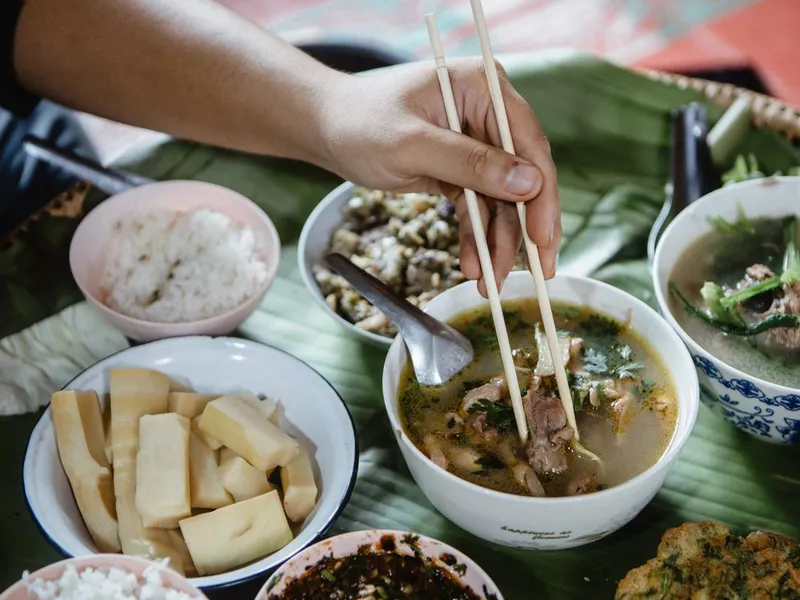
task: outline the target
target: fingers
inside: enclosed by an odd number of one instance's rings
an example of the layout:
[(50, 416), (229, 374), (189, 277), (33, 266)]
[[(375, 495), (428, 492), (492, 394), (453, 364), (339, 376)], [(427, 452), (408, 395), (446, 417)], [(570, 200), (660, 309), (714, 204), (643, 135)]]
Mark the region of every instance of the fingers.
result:
[(486, 196), (514, 202), (530, 200), (538, 194), (542, 185), (542, 175), (539, 169), (524, 158), (508, 154), (501, 149), (471, 138), (466, 135), (431, 125), (422, 128), (405, 152), (403, 159), (407, 172), (423, 175), (463, 188), (468, 188)]
[(527, 204), (527, 231), (532, 241), (542, 249), (549, 249), (545, 254), (554, 266), (555, 251), (551, 248), (560, 241), (560, 204), (558, 194), (557, 175), (556, 168), (551, 156), (550, 147), (533, 112), (528, 104), (513, 88), (506, 78), (501, 77), (512, 136), (517, 154), (536, 165), (543, 176), (541, 190), (534, 200)]
[[(461, 271), (468, 280), (481, 280), (482, 274), (475, 237), (468, 212), (467, 201), (462, 192), (455, 201), (456, 216), (459, 222), (460, 261)], [(487, 234), (490, 217), (486, 202), (478, 196), (478, 204), (481, 216), (482, 232)]]
[[(488, 240), (498, 291), (502, 290), (503, 284), (513, 267), (521, 245), (522, 235), (516, 205), (500, 202), (496, 202), (496, 214), (489, 225)], [(486, 298), (485, 284), (481, 293)]]
[(553, 241), (548, 246), (539, 246), (538, 248), (544, 276), (547, 280), (555, 275), (557, 263), (557, 257), (560, 246), (562, 232), (560, 218), (556, 225)]

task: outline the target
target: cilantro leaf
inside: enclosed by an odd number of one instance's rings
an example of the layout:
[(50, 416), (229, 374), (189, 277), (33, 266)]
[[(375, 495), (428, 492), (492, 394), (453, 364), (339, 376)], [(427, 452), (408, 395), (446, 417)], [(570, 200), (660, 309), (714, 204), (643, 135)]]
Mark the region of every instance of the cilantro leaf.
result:
[(585, 353), (584, 360), (584, 368), (587, 372), (600, 375), (607, 374), (609, 369), (606, 356), (602, 354), (593, 348), (588, 348)]

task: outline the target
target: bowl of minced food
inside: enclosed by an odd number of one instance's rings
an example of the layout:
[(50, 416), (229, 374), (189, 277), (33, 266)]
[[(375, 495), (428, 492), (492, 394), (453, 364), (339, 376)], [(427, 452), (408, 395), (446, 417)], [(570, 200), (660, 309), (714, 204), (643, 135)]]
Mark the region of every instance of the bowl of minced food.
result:
[(26, 572), (20, 580), (0, 595), (0, 600), (207, 600), (206, 596), (196, 589), (184, 578), (164, 564), (150, 561), (142, 558), (112, 554), (100, 554), (91, 556), (69, 559), (49, 565), (31, 574)]
[(236, 329), (259, 305), (276, 275), (280, 252), (279, 236), (269, 217), (255, 204), (240, 194), (216, 185), (192, 181), (170, 181), (141, 186), (111, 197), (89, 213), (76, 230), (70, 249), (70, 263), (75, 280), (87, 299), (108, 321), (133, 340), (144, 341), (186, 335), (224, 335)]

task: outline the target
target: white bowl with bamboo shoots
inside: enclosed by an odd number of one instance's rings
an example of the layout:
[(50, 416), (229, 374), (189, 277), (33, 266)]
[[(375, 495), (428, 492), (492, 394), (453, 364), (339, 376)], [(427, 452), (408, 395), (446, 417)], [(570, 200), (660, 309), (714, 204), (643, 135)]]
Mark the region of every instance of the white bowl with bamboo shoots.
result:
[(655, 311), (627, 293), (592, 279), (558, 276), (547, 283), (563, 352), (559, 358), (567, 367), (578, 432), (569, 427), (557, 389), (554, 365), (541, 325), (533, 280), (529, 273), (515, 271), (506, 281), (501, 297), (520, 382), (529, 436), (523, 444), (518, 436), (487, 306), (472, 281), (448, 290), (429, 303), (425, 311), (463, 332), (471, 340), (477, 359), (450, 382), (435, 388), (421, 386), (415, 381), (401, 337), (392, 344), (384, 365), (383, 388), (385, 404), (398, 444), (414, 479), (434, 506), (455, 524), (486, 541), (522, 548), (561, 549), (590, 543), (620, 529), (640, 512), (656, 494), (684, 446), (696, 420), (699, 403), (697, 379), (690, 356), (680, 338)]
[(713, 411), (747, 433), (770, 443), (800, 444), (800, 264), (800, 211), (800, 177), (769, 177), (724, 186), (693, 203), (678, 215), (664, 232), (657, 247), (653, 267), (654, 288), (661, 312), (689, 348), (708, 404)]
[(30, 437), (23, 470), (25, 495), (33, 516), (49, 540), (68, 557), (115, 552), (156, 560), (169, 559), (169, 566), (185, 576), (199, 589), (225, 586), (261, 576), (321, 537), (343, 510), (354, 485), (357, 467), (357, 446), (352, 418), (338, 394), (317, 372), (285, 352), (258, 343), (232, 338), (186, 337), (159, 341), (127, 349), (89, 368), (54, 395)]

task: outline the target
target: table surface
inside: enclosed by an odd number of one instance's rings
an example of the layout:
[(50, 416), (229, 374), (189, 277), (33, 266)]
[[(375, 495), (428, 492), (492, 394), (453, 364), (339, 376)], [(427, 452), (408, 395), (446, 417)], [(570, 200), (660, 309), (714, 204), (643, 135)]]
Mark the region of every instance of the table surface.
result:
[[(667, 528), (689, 521), (717, 519), (742, 532), (759, 528), (800, 536), (797, 508), (800, 497), (800, 454), (797, 449), (770, 445), (743, 434), (702, 407), (696, 428), (660, 493), (633, 522), (606, 539), (575, 550), (555, 552), (532, 552), (499, 547), (474, 538), (450, 523), (433, 508), (411, 478), (396, 447), (381, 404), (380, 377), (384, 354), (356, 339), (312, 301), (298, 274), (296, 240), (306, 217), (320, 199), (339, 182), (329, 174), (297, 163), (245, 155), (170, 140), (122, 165), (158, 179), (190, 178), (213, 182), (235, 189), (256, 201), (273, 219), (284, 243), (278, 278), (258, 311), (241, 327), (240, 335), (287, 350), (319, 371), (345, 399), (357, 426), (361, 451), (358, 481), (349, 504), (330, 533), (376, 527), (416, 531), (453, 544), (485, 567), (508, 599), (612, 597), (617, 581), (631, 568), (654, 556), (659, 538)], [(632, 174), (613, 174), (607, 164), (603, 188), (592, 189), (585, 176), (594, 166), (576, 161), (605, 160), (602, 151), (576, 157), (564, 149), (559, 164), (565, 240), (561, 258), (564, 270), (575, 273), (592, 264), (589, 274), (620, 287), (653, 304), (653, 297), (641, 242), (659, 209), (663, 170), (636, 177), (642, 188), (635, 196), (620, 196), (618, 185)], [(63, 216), (46, 217), (31, 226), (11, 248), (0, 253), (0, 273), (4, 274), (9, 293), (0, 297), (0, 335), (8, 336), (80, 300), (65, 262), (66, 248), (79, 218)], [(37, 528), (26, 508), (20, 472), (27, 440), (37, 414), (0, 418), (0, 487), (0, 590), (15, 581), (24, 569), (32, 570), (61, 558)], [(568, 131), (555, 126), (559, 119), (577, 119), (583, 108), (560, 101), (536, 104), (555, 149), (568, 142)], [(41, 340), (41, 331), (28, 330), (14, 341), (0, 340), (0, 351), (36, 346), (36, 352), (66, 352), (56, 340)], [(510, 72), (523, 95), (533, 100), (551, 71), (540, 66)], [(211, 598), (252, 598), (261, 581), (209, 594)], [(694, 98), (691, 93), (665, 90), (664, 116), (671, 105)], [(619, 83), (626, 98), (643, 86), (658, 86), (634, 78)], [(13, 386), (18, 376), (0, 365), (0, 385)], [(85, 197), (84, 210), (100, 202), (101, 196), (92, 190)], [(666, 149), (667, 131), (661, 132), (659, 153)], [(68, 374), (52, 375), (54, 389)], [(640, 157), (644, 151), (636, 145), (631, 151)], [(581, 139), (592, 138), (585, 126)]]

